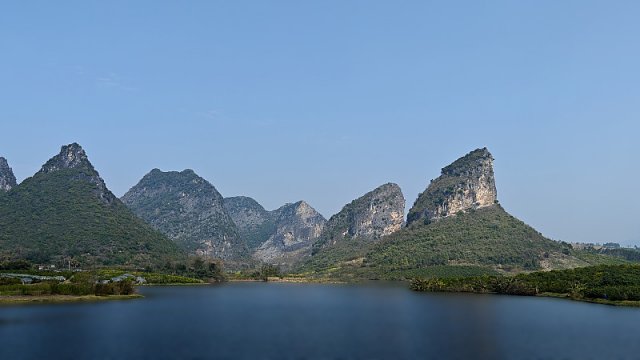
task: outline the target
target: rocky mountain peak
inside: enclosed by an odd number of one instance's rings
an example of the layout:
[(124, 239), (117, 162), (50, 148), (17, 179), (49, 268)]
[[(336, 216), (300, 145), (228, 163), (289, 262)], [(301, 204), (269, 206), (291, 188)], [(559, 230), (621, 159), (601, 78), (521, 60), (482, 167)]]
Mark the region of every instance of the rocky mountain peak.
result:
[(322, 236), (314, 246), (314, 251), (321, 249), (352, 238), (357, 238), (368, 241), (375, 241), (384, 236), (389, 235), (401, 229), (404, 222), (404, 214), (405, 200), (399, 185), (392, 183), (387, 183), (367, 193), (359, 198), (344, 206), (340, 212), (330, 218), (326, 225)]
[(53, 174), (63, 170), (75, 170), (71, 176), (75, 179), (89, 182), (95, 186), (94, 192), (104, 203), (111, 204), (116, 198), (107, 187), (104, 181), (99, 175), (89, 160), (87, 155), (83, 148), (76, 142), (71, 144), (62, 146), (60, 152), (46, 162), (35, 176), (41, 176), (45, 174)]
[(300, 260), (304, 257), (310, 255), (312, 245), (318, 237), (322, 234), (326, 221), (326, 219), (305, 201), (297, 201), (299, 202), (286, 204), (278, 209), (271, 212), (274, 229), (274, 233), (258, 248), (254, 254), (255, 258), (261, 261), (287, 267)]
[(74, 143), (62, 146), (59, 154), (53, 157), (46, 163), (45, 163), (40, 171), (42, 173), (47, 173), (63, 169), (69, 169), (80, 168), (93, 171), (94, 169), (89, 161), (86, 153), (82, 147), (77, 143)]
[(196, 174), (193, 170), (173, 171), (164, 172), (158, 169), (153, 169), (123, 196), (121, 200), (136, 214), (190, 253), (225, 260), (235, 260), (247, 255), (247, 250), (246, 246), (239, 236), (238, 229), (225, 209), (223, 203), (223, 197), (211, 183)]
[(0, 157), (0, 191), (8, 191), (12, 188), (16, 186), (16, 179), (12, 170), (9, 166), (7, 161), (4, 157)]
[(487, 148), (482, 148), (470, 152), (442, 169), (441, 176), (431, 182), (425, 191), (421, 193), (409, 212), (407, 220), (408, 225), (420, 221), (427, 223), (434, 220), (470, 210), (494, 205), (497, 201), (497, 195), (493, 167), (494, 158)]
[(317, 211), (306, 202), (304, 201), (300, 201), (293, 204), (292, 205), (295, 210), (295, 214), (301, 218), (306, 219), (314, 217), (321, 216)]

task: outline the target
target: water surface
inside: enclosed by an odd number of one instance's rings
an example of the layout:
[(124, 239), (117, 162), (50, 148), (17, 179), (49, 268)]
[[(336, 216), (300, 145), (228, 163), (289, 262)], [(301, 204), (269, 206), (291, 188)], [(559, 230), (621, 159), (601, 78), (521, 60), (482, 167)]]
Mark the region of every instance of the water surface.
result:
[(230, 283), (216, 286), (175, 287), (146, 287), (139, 289), (146, 299), (78, 304), (59, 304), (0, 307), (0, 359), (40, 358), (121, 359), (219, 358), (224, 359), (541, 359), (640, 359), (640, 309), (589, 304), (557, 299), (464, 294), (431, 294), (410, 292), (404, 284), (332, 285), (318, 284)]

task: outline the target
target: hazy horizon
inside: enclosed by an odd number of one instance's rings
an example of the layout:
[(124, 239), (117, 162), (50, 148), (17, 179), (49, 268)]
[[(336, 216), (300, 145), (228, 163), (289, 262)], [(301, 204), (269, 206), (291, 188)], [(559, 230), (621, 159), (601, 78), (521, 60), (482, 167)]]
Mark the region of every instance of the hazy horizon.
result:
[(393, 181), (401, 186), (408, 207), (446, 165), (474, 149), (486, 146), (494, 156), (498, 198), (505, 209), (550, 238), (572, 242), (616, 242), (640, 246), (640, 192), (623, 186), (640, 177), (637, 156), (640, 152), (638, 110), (640, 95), (639, 48), (635, 45), (640, 26), (636, 18), (640, 4), (573, 1), (453, 5), (417, 1), (400, 4), (358, 1), (250, 3), (194, 2), (189, 6), (148, 2), (112, 2), (100, 4), (7, 4), (0, 14), (0, 61), (2, 137), (0, 156), (5, 156), (19, 181), (32, 175), (65, 144), (79, 142), (111, 190), (120, 197), (153, 168), (180, 171), (189, 167), (213, 184), (225, 196), (251, 196), (269, 210), (303, 199), (328, 218), (354, 199), (384, 183)]

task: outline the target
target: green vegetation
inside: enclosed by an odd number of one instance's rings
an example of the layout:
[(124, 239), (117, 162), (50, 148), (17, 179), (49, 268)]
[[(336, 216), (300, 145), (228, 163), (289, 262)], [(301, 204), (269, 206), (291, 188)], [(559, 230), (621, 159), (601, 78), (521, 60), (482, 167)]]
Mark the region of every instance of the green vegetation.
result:
[(100, 296), (117, 295), (130, 295), (134, 293), (133, 282), (129, 279), (117, 282), (100, 282), (95, 273), (83, 272), (74, 274), (69, 280), (62, 282), (50, 280), (46, 281), (33, 280), (34, 282), (30, 284), (22, 284), (20, 279), (10, 278), (0, 278), (0, 296), (24, 296), (67, 295), (77, 296), (92, 295)]
[[(95, 300), (102, 297), (115, 298), (130, 298), (135, 297), (134, 281), (139, 277), (144, 279), (144, 284), (155, 285), (200, 284), (205, 282), (201, 279), (171, 274), (135, 271), (130, 271), (123, 269), (101, 269), (93, 271), (82, 271), (78, 272), (62, 271), (57, 272), (28, 269), (23, 269), (24, 264), (20, 262), (21, 269), (12, 268), (5, 273), (13, 273), (24, 274), (24, 278), (29, 278), (31, 283), (23, 284), (21, 277), (9, 277), (0, 275), (0, 303), (45, 302), (88, 300)], [(217, 267), (198, 259), (190, 262), (185, 273), (200, 275), (207, 280), (211, 281), (213, 277), (222, 276), (221, 271)], [(69, 280), (63, 281), (49, 279), (40, 280), (32, 275), (45, 276), (63, 276)]]
[(562, 251), (570, 252), (570, 245), (550, 240), (529, 226), (505, 212), (499, 205), (475, 210), (440, 220), (428, 225), (408, 227), (388, 237), (371, 249), (366, 258), (364, 266), (380, 267), (386, 270), (397, 270), (421, 268), (438, 265), (466, 265), (490, 266), (502, 271), (513, 272), (540, 269), (542, 261), (554, 254), (559, 256)]
[(440, 220), (430, 224), (405, 228), (375, 243), (352, 239), (318, 252), (297, 270), (310, 276), (344, 277), (350, 273), (357, 277), (383, 279), (407, 279), (419, 274), (439, 274), (439, 276), (454, 276), (464, 269), (470, 276), (500, 272), (517, 272), (541, 269), (542, 263), (555, 261), (554, 266), (570, 267), (590, 264), (566, 254), (572, 253), (570, 245), (546, 239), (532, 228), (508, 214), (499, 205), (495, 205)]
[[(513, 274), (545, 269), (563, 269), (603, 264), (607, 265), (628, 264), (636, 253), (631, 249), (612, 249), (598, 252), (574, 250), (570, 244), (549, 240), (529, 226), (505, 212), (498, 204), (493, 206), (470, 211), (439, 220), (427, 225), (413, 225), (374, 243), (355, 238), (344, 241), (318, 251), (304, 263), (295, 268), (293, 272), (311, 278), (326, 278), (344, 281), (354, 281), (368, 279), (404, 280), (416, 277), (446, 277), (492, 275), (508, 273)], [(625, 256), (615, 256), (611, 252), (624, 251)]]
[(202, 257), (193, 257), (185, 262), (168, 262), (159, 270), (167, 280), (160, 282), (147, 281), (157, 284), (178, 283), (180, 282), (171, 282), (170, 279), (197, 279), (209, 282), (220, 282), (226, 280), (223, 264), (219, 261), (201, 258)]
[(125, 265), (143, 267), (156, 266), (172, 260), (183, 258), (183, 254), (175, 244), (131, 213), (115, 196), (92, 180), (99, 176), (91, 167), (61, 169), (48, 173), (39, 173), (27, 179), (0, 198), (0, 259), (26, 259), (34, 263), (47, 264), (57, 264), (59, 268), (69, 263), (87, 266), (106, 265)]
[(585, 253), (596, 255), (603, 255), (623, 261), (634, 262), (640, 262), (640, 250), (636, 249), (626, 248), (617, 247), (617, 248), (612, 247), (608, 248), (606, 247), (599, 250), (592, 248), (588, 248), (582, 251)]
[(544, 272), (525, 273), (514, 276), (491, 276), (417, 279), (412, 282), (411, 289), (418, 291), (436, 291), (459, 292), (492, 293), (516, 295), (549, 295), (569, 297), (578, 300), (605, 302), (634, 301), (636, 305), (640, 305), (640, 265), (600, 265), (588, 267)]

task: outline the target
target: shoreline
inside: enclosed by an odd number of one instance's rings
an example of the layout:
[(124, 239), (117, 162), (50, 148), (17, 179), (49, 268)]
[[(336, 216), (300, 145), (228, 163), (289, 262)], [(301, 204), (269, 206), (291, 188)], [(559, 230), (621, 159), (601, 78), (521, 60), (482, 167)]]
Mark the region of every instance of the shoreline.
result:
[[(555, 298), (569, 300), (573, 301), (590, 303), (594, 304), (614, 306), (625, 307), (640, 307), (640, 301), (623, 300), (619, 301), (615, 301), (597, 298), (573, 298), (567, 294), (559, 293), (541, 293), (534, 296), (537, 297), (542, 297)], [(516, 294), (512, 296), (517, 296)]]
[(302, 283), (325, 284), (345, 284), (349, 282), (327, 279), (312, 279), (308, 278), (288, 277), (268, 277), (267, 280), (255, 279), (229, 279), (225, 282), (261, 282), (284, 283)]
[(568, 294), (562, 293), (554, 293), (546, 292), (533, 295), (525, 295), (507, 294), (485, 291), (487, 292), (479, 291), (437, 291), (411, 290), (420, 293), (439, 293), (462, 294), (468, 294), (487, 295), (498, 296), (521, 297), (546, 298), (553, 298), (578, 302), (621, 307), (633, 307), (640, 308), (640, 301), (635, 301), (625, 300), (617, 301), (595, 298), (576, 298), (572, 297)]
[(0, 306), (7, 305), (34, 304), (66, 303), (81, 302), (91, 302), (140, 299), (145, 297), (140, 294), (133, 294), (129, 295), (111, 295), (107, 296), (87, 295), (21, 295), (0, 296)]

